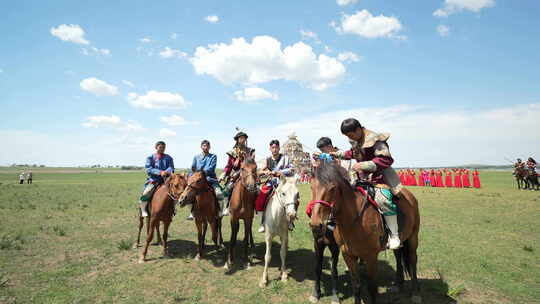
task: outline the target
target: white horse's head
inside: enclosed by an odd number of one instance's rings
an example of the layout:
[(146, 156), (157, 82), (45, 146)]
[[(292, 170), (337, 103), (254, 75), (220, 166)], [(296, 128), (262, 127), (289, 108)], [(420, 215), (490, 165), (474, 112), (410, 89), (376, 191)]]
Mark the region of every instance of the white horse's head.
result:
[(299, 198), (299, 193), (298, 189), (296, 185), (297, 181), (297, 177), (281, 177), (279, 185), (276, 189), (276, 193), (278, 200), (283, 208), (285, 208), (285, 210), (288, 222), (293, 222), (296, 217), (296, 204)]

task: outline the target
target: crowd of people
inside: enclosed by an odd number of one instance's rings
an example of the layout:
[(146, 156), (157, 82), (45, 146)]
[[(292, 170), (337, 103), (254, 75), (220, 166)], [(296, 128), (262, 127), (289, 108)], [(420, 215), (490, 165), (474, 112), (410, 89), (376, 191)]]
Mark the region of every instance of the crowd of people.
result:
[(33, 180), (33, 175), (32, 171), (28, 170), (29, 171), (22, 171), (19, 176), (19, 184), (24, 184), (25, 180), (27, 181), (27, 184), (32, 184)]
[(481, 184), (478, 170), (476, 168), (472, 173), (472, 184), (471, 181), (471, 173), (469, 169), (451, 168), (446, 168), (442, 169), (419, 169), (417, 173), (414, 169), (404, 169), (397, 171), (402, 184), (408, 186), (442, 187), (463, 188), (468, 188), (472, 187), (476, 188), (480, 188)]

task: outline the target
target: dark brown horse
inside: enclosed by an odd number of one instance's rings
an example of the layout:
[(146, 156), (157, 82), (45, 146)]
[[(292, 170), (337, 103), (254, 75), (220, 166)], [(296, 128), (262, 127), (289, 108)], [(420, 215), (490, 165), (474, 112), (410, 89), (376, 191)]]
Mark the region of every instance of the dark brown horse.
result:
[[(141, 233), (144, 226), (145, 219), (142, 215), (141, 209), (137, 204), (138, 216), (139, 220), (138, 231), (138, 235), (136, 243), (133, 246), (134, 250), (135, 249), (141, 246), (140, 245)], [(158, 239), (156, 244), (161, 244), (161, 234), (159, 229), (159, 225), (157, 225), (156, 228), (157, 232), (156, 234)], [(150, 221), (151, 216), (147, 216), (149, 217), (146, 217), (146, 232), (148, 236), (149, 231)], [(151, 209), (151, 205), (149, 205), (150, 210)]]
[(160, 186), (155, 192), (152, 198), (151, 205), (151, 214), (148, 229), (148, 233), (145, 245), (139, 256), (139, 263), (144, 263), (148, 250), (149, 245), (153, 238), (154, 230), (158, 228), (160, 221), (164, 223), (163, 235), (161, 241), (162, 249), (162, 253), (164, 256), (168, 254), (167, 249), (168, 230), (174, 214), (174, 209), (175, 203), (180, 195), (184, 190), (187, 185), (186, 177), (182, 174), (174, 174), (166, 179), (165, 183)]
[(518, 189), (524, 189), (524, 190), (529, 188), (529, 183), (528, 176), (529, 174), (527, 169), (518, 167), (519, 168), (515, 168), (514, 174), (516, 179)]
[(257, 195), (257, 166), (255, 162), (252, 158), (248, 158), (241, 164), (240, 175), (234, 185), (230, 200), (230, 206), (231, 236), (228, 253), (228, 258), (224, 267), (227, 269), (232, 266), (234, 259), (234, 254), (236, 242), (240, 224), (240, 219), (244, 220), (244, 226), (245, 230), (244, 237), (244, 256), (247, 262), (247, 267), (251, 267), (251, 260), (250, 256), (254, 243), (252, 233), (252, 224), (254, 216), (255, 202)]
[(179, 201), (181, 208), (187, 204), (193, 204), (192, 212), (195, 219), (195, 223), (198, 231), (198, 252), (195, 258), (196, 261), (202, 258), (205, 245), (205, 238), (208, 225), (209, 223), (212, 231), (212, 239), (215, 245), (219, 248), (223, 243), (221, 231), (221, 219), (218, 215), (219, 211), (219, 207), (214, 189), (208, 182), (205, 173), (202, 171), (198, 171), (188, 178), (187, 187), (180, 196), (178, 201)]
[[(333, 235), (340, 248), (351, 275), (353, 293), (357, 304), (361, 304), (360, 289), (360, 280), (358, 270), (358, 258), (366, 262), (368, 290), (372, 303), (376, 303), (377, 291), (377, 285), (376, 281), (378, 254), (386, 248), (382, 218), (377, 209), (370, 204), (364, 196), (354, 190), (340, 172), (338, 167), (331, 163), (324, 163), (318, 167), (312, 180), (311, 185), (315, 200), (310, 224), (313, 229), (319, 229), (324, 232), (327, 228), (328, 221), (334, 219), (336, 224)], [(417, 253), (420, 218), (416, 198), (406, 189), (402, 189), (400, 197), (399, 207), (404, 217), (404, 225), (400, 225), (400, 236), (404, 246), (394, 251), (397, 267), (396, 281), (397, 289), (403, 285), (405, 271), (411, 277), (412, 285), (412, 300), (417, 303), (421, 301), (417, 279)]]

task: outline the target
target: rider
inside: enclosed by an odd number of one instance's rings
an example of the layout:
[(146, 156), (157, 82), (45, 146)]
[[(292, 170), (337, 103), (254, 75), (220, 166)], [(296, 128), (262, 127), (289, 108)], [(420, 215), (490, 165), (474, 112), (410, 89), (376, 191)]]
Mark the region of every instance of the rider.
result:
[[(208, 184), (214, 188), (215, 192), (220, 208), (220, 212), (219, 216), (222, 216), (223, 211), (224, 207), (224, 196), (217, 179), (215, 171), (217, 162), (217, 156), (209, 152), (211, 147), (209, 140), (203, 140), (201, 143), (201, 147), (202, 153), (195, 155), (192, 162), (191, 169), (192, 173), (198, 171), (202, 171), (205, 173)], [(187, 219), (189, 220), (193, 220), (193, 216), (194, 215), (190, 214)]]
[[(389, 137), (389, 133), (376, 133), (363, 127), (357, 119), (350, 118), (343, 121), (341, 125), (341, 133), (348, 137), (352, 146), (350, 150), (344, 152), (340, 151), (332, 153), (337, 157), (343, 159), (356, 159), (357, 163), (353, 165), (353, 170), (371, 177), (371, 182), (378, 185), (379, 192), (375, 198), (380, 207), (390, 231), (388, 246), (389, 249), (397, 249), (400, 245), (397, 217), (397, 208), (396, 204), (402, 196), (401, 192), (402, 188), (399, 177), (395, 171), (391, 166), (394, 161), (390, 153), (387, 141)], [(398, 200), (392, 200), (392, 195), (396, 196)]]
[[(265, 164), (260, 173), (271, 177), (262, 188), (256, 200), (256, 205), (261, 213), (261, 223), (258, 232), (265, 232), (264, 221), (264, 209), (266, 206), (267, 201), (273, 189), (278, 186), (281, 176), (292, 176), (294, 173), (294, 168), (291, 161), (287, 155), (280, 153), (280, 144), (278, 140), (275, 139), (270, 141), (270, 148), (271, 156), (266, 159)], [(291, 224), (289, 222), (289, 229), (292, 230)]]
[(527, 162), (527, 166), (528, 170), (532, 173), (536, 173), (536, 166), (537, 164), (535, 160), (531, 157), (529, 157)]
[(158, 185), (162, 184), (164, 182), (164, 178), (170, 175), (174, 172), (174, 167), (173, 158), (167, 154), (165, 154), (166, 144), (162, 141), (158, 141), (155, 145), (156, 152), (146, 158), (145, 166), (148, 177), (144, 185), (143, 191), (140, 200), (141, 213), (143, 217), (148, 217), (147, 206), (151, 200), (152, 196)]
[(222, 213), (223, 216), (228, 215), (230, 210), (228, 210), (230, 197), (235, 182), (239, 176), (241, 164), (245, 158), (250, 158), (255, 159), (255, 149), (249, 148), (247, 144), (248, 135), (240, 130), (234, 137), (235, 143), (234, 147), (231, 151), (227, 152), (228, 157), (228, 161), (223, 173), (219, 180), (220, 182), (225, 180), (225, 187), (224, 191), (227, 198), (227, 205), (224, 209)]
[[(317, 147), (322, 153), (316, 152), (313, 154), (314, 162), (313, 164), (315, 168), (317, 166), (317, 162), (321, 157), (321, 153), (329, 155), (340, 150), (337, 147), (333, 146), (331, 139), (327, 137), (321, 137), (316, 144)], [(354, 160), (342, 160), (336, 159), (335, 161), (342, 167), (347, 171), (345, 173), (347, 180), (351, 181), (351, 183), (355, 183), (358, 178), (358, 174), (352, 170), (352, 167)]]

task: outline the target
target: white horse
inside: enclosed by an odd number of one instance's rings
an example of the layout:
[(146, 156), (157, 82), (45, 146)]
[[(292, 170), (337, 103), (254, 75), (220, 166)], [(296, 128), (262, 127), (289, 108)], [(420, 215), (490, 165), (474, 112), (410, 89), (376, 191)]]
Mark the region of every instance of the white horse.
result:
[(274, 236), (279, 235), (281, 243), (281, 249), (280, 253), (282, 266), (281, 267), (281, 280), (286, 281), (288, 277), (286, 270), (286, 256), (288, 245), (288, 238), (289, 226), (296, 218), (296, 210), (295, 205), (298, 198), (298, 190), (296, 185), (297, 177), (281, 177), (279, 185), (275, 189), (266, 207), (264, 217), (266, 251), (265, 258), (265, 264), (262, 278), (259, 285), (261, 288), (267, 285), (268, 281), (268, 268), (271, 258), (271, 252), (272, 240)]

